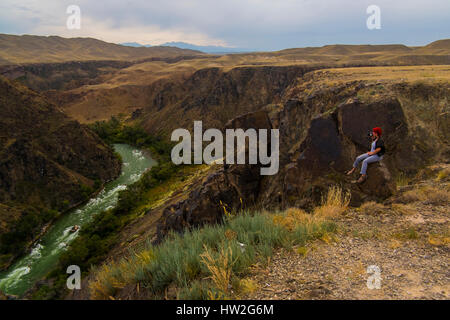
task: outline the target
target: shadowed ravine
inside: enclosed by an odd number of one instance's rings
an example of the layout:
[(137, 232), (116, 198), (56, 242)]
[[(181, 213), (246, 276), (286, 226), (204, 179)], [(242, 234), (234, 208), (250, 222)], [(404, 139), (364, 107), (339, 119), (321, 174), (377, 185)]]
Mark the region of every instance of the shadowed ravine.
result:
[(35, 245), (30, 253), (19, 260), (6, 272), (0, 274), (0, 290), (7, 294), (19, 296), (23, 294), (37, 281), (46, 275), (56, 264), (60, 255), (70, 242), (74, 240), (77, 236), (79, 231), (71, 232), (71, 228), (76, 224), (82, 228), (90, 221), (94, 215), (111, 208), (116, 205), (119, 191), (125, 189), (127, 185), (136, 182), (145, 171), (155, 165), (156, 163), (152, 158), (146, 155), (141, 151), (128, 145), (118, 144), (114, 146), (116, 152), (120, 154), (123, 160), (122, 173), (117, 179), (107, 184), (104, 189), (99, 194), (84, 205), (75, 209), (61, 217)]

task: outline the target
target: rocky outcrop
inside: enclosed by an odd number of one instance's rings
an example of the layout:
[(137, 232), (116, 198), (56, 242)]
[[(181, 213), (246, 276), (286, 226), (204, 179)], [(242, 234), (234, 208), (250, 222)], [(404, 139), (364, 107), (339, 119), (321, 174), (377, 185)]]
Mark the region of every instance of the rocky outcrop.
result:
[[(189, 199), (168, 209), (160, 223), (158, 239), (162, 238), (170, 229), (182, 230), (191, 226), (220, 221), (224, 211), (220, 203), (230, 204), (230, 209), (239, 209), (242, 203), (270, 209), (300, 207), (309, 210), (318, 204), (330, 186), (337, 185), (351, 192), (351, 205), (356, 206), (366, 201), (383, 201), (396, 192), (396, 178), (400, 175), (412, 175), (432, 161), (442, 161), (449, 152), (446, 120), (447, 108), (443, 106), (448, 95), (448, 88), (438, 88), (426, 85), (393, 84), (385, 87), (379, 83), (372, 84), (362, 81), (355, 81), (334, 86), (322, 86), (308, 94), (303, 93), (309, 86), (301, 84), (302, 78), (296, 78), (300, 85), (297, 91), (297, 83), (283, 91), (290, 96), (280, 107), (261, 107), (259, 111), (236, 118), (228, 123), (234, 128), (250, 128), (255, 125), (254, 115), (270, 118), (270, 127), (278, 128), (280, 133), (280, 169), (277, 175), (261, 177), (256, 166), (225, 166), (204, 180), (204, 184), (190, 195)], [(387, 150), (382, 162), (369, 165), (367, 181), (362, 184), (355, 184), (359, 170), (351, 177), (345, 174), (351, 167), (356, 156), (368, 151), (370, 141), (367, 132), (376, 126), (383, 127), (383, 137)], [(382, 94), (376, 94), (377, 90), (382, 90)]]
[[(256, 204), (269, 208), (301, 207), (308, 210), (319, 203), (326, 192), (331, 185), (338, 185), (352, 193), (351, 204), (358, 205), (365, 201), (372, 200), (379, 201), (389, 197), (396, 192), (395, 176), (400, 172), (404, 173), (416, 169), (427, 162), (426, 151), (419, 149), (420, 141), (415, 140), (402, 106), (397, 98), (386, 96), (369, 103), (360, 101), (356, 98), (351, 98), (331, 109), (304, 101), (289, 100), (280, 111), (278, 115), (271, 115), (280, 131), (280, 170), (278, 175), (260, 177), (258, 165), (226, 165), (205, 179), (202, 185), (190, 193), (189, 198), (166, 209), (159, 226), (158, 238), (160, 241), (169, 230), (181, 231), (187, 228), (220, 221), (225, 210), (241, 209), (243, 203), (250, 206)], [(382, 162), (369, 165), (367, 182), (356, 185), (357, 173), (352, 177), (345, 176), (345, 172), (350, 169), (356, 156), (368, 151), (370, 142), (367, 132), (377, 125), (384, 129), (383, 137), (387, 150)], [(269, 115), (263, 110), (236, 118), (227, 124), (233, 128), (261, 128), (272, 127), (272, 122), (268, 119)]]
[[(364, 200), (370, 199), (374, 200), (385, 199), (394, 193), (395, 187), (391, 172), (398, 170), (398, 165), (415, 158), (408, 152), (399, 153), (398, 149), (405, 151), (408, 147), (402, 147), (402, 143), (408, 143), (408, 131), (407, 122), (400, 104), (397, 99), (391, 98), (368, 104), (360, 103), (356, 99), (340, 105), (334, 110), (318, 116), (311, 121), (306, 137), (297, 149), (292, 152), (293, 156), (280, 174), (281, 187), (279, 191), (283, 196), (283, 207), (294, 206), (309, 207), (318, 202), (329, 186), (333, 184), (338, 184), (352, 192), (352, 204), (357, 204)], [(388, 150), (381, 166), (377, 164), (370, 165), (368, 172), (369, 179), (363, 185), (358, 185), (344, 174), (350, 168), (356, 156), (367, 151), (370, 141), (366, 133), (375, 126), (382, 126), (386, 133), (383, 137)]]
[[(0, 201), (4, 202), (15, 201), (22, 203), (30, 203), (34, 202), (43, 203), (50, 207), (65, 200), (70, 204), (80, 201), (79, 189), (81, 184), (92, 186), (95, 180), (102, 182), (110, 180), (120, 172), (120, 165), (112, 150), (102, 142), (98, 136), (86, 127), (68, 118), (43, 98), (24, 87), (16, 86), (6, 80), (0, 80), (0, 90), (2, 94), (0, 101), (0, 143), (1, 147), (0, 158)], [(63, 192), (65, 197), (60, 197)]]

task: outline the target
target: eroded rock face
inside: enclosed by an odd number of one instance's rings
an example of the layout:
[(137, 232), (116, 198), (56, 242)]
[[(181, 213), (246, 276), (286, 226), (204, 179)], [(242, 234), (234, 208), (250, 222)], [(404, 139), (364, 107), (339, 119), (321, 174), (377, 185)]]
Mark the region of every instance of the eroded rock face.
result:
[(205, 127), (221, 128), (238, 115), (257, 111), (267, 104), (278, 103), (288, 87), (296, 78), (313, 69), (312, 67), (300, 66), (263, 66), (261, 67), (238, 67), (226, 72), (220, 68), (207, 68), (196, 71), (184, 81), (166, 83), (155, 92), (148, 92), (152, 97), (146, 105), (143, 115), (143, 124), (145, 129), (152, 134), (157, 133), (168, 134), (177, 128), (191, 128), (193, 121), (201, 119)]
[[(388, 99), (370, 104), (363, 104), (355, 100), (340, 105), (331, 113), (321, 115), (312, 120), (306, 137), (299, 147), (297, 155), (292, 158), (290, 163), (285, 166), (282, 191), (283, 197), (283, 206), (301, 206), (307, 208), (311, 207), (313, 202), (317, 202), (330, 185), (338, 184), (352, 192), (352, 203), (356, 205), (364, 200), (371, 199), (377, 200), (386, 198), (393, 194), (395, 188), (391, 172), (399, 169), (395, 166), (406, 158), (409, 154), (397, 154), (396, 150), (403, 147), (399, 145), (408, 141), (408, 130), (407, 123), (400, 104), (396, 99)], [(356, 156), (368, 151), (370, 141), (366, 133), (376, 126), (382, 127), (387, 134), (383, 136), (387, 149), (382, 166), (375, 164), (369, 165), (368, 179), (362, 186), (352, 183), (357, 175), (352, 178), (345, 176), (345, 171), (350, 169)]]
[(198, 187), (192, 191), (187, 199), (177, 203), (165, 209), (162, 217), (157, 229), (157, 237), (156, 242), (160, 242), (165, 237), (169, 231), (181, 232), (188, 228), (201, 226), (205, 224), (219, 223), (225, 211), (238, 207), (239, 197), (238, 193), (228, 180), (223, 168), (215, 173), (208, 176), (200, 187)]
[[(213, 176), (209, 177), (200, 188), (192, 192), (189, 199), (167, 210), (165, 216), (160, 225), (159, 240), (170, 229), (181, 230), (186, 227), (220, 221), (224, 210), (217, 204), (221, 201), (230, 205), (230, 209), (240, 209), (240, 198), (244, 204), (255, 204), (269, 208), (300, 207), (309, 210), (318, 204), (330, 186), (337, 185), (351, 192), (351, 205), (357, 205), (370, 200), (381, 201), (394, 194), (396, 190), (395, 177), (399, 172), (413, 171), (426, 163), (428, 154), (431, 149), (421, 148), (421, 141), (416, 138), (417, 128), (412, 128), (397, 97), (384, 96), (376, 101), (364, 104), (354, 97), (330, 109), (308, 100), (289, 100), (276, 115), (270, 115), (274, 122), (266, 121), (269, 128), (275, 122), (280, 132), (280, 172), (273, 176), (260, 176), (258, 165), (236, 165), (226, 166)], [(362, 184), (355, 183), (359, 175), (359, 169), (351, 178), (345, 174), (351, 167), (357, 156), (368, 151), (371, 143), (367, 132), (376, 126), (383, 127), (383, 137), (387, 150), (382, 163), (369, 164), (367, 181)], [(263, 111), (239, 117), (229, 122), (229, 127), (256, 128), (266, 126), (265, 119), (269, 116)]]
[[(212, 174), (206, 177), (201, 185), (197, 187), (190, 193), (188, 198), (169, 207), (164, 210), (162, 218), (158, 225), (157, 237), (156, 242), (160, 242), (167, 234), (171, 230), (178, 232), (182, 232), (185, 228), (196, 227), (206, 224), (216, 223), (220, 222), (225, 212), (229, 212), (242, 209), (246, 206), (250, 206), (255, 204), (260, 188), (260, 183), (262, 179), (259, 165), (230, 165), (224, 164)], [(229, 129), (236, 128), (240, 128), (246, 130), (250, 128), (271, 130), (272, 126), (268, 116), (263, 110), (258, 112), (250, 113), (236, 118), (226, 124), (225, 128)]]

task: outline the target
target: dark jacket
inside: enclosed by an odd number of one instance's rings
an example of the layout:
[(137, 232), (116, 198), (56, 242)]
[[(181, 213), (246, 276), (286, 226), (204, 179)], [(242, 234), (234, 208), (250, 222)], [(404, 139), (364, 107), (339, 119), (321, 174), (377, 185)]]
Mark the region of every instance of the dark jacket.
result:
[[(381, 138), (377, 138), (379, 139), (377, 140), (375, 146), (375, 150), (379, 148), (382, 149), (376, 154), (381, 157), (382, 156), (385, 154), (385, 147), (384, 142)], [(371, 146), (370, 144), (369, 151)]]

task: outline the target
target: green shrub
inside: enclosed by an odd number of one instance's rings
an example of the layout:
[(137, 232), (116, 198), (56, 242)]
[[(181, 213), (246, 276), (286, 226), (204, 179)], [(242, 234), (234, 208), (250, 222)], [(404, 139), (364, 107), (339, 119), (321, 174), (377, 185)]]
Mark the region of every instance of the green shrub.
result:
[[(247, 212), (234, 217), (224, 219), (223, 223), (218, 225), (209, 225), (180, 234), (170, 234), (164, 242), (158, 246), (148, 245), (121, 261), (97, 272), (95, 281), (91, 283), (92, 298), (104, 299), (106, 293), (110, 295), (118, 288), (113, 285), (139, 284), (156, 297), (161, 297), (169, 286), (177, 286), (179, 299), (208, 299), (223, 298), (227, 296), (228, 284), (232, 283), (233, 278), (245, 276), (255, 263), (266, 263), (268, 257), (272, 255), (273, 249), (281, 247), (288, 248), (294, 245), (304, 245), (307, 241), (322, 237), (327, 233), (336, 231), (336, 224), (325, 220), (310, 221), (307, 227), (299, 223), (295, 228), (287, 228), (276, 222), (272, 214), (251, 214)], [(285, 212), (278, 216), (285, 217)]]
[(21, 216), (14, 226), (13, 229), (6, 233), (0, 234), (0, 254), (8, 254), (19, 255), (24, 252), (26, 244), (33, 239), (34, 235), (38, 233), (42, 225), (50, 221), (57, 216), (58, 212), (54, 210), (50, 210), (45, 208), (40, 209), (32, 207), (27, 207), (22, 210)]

